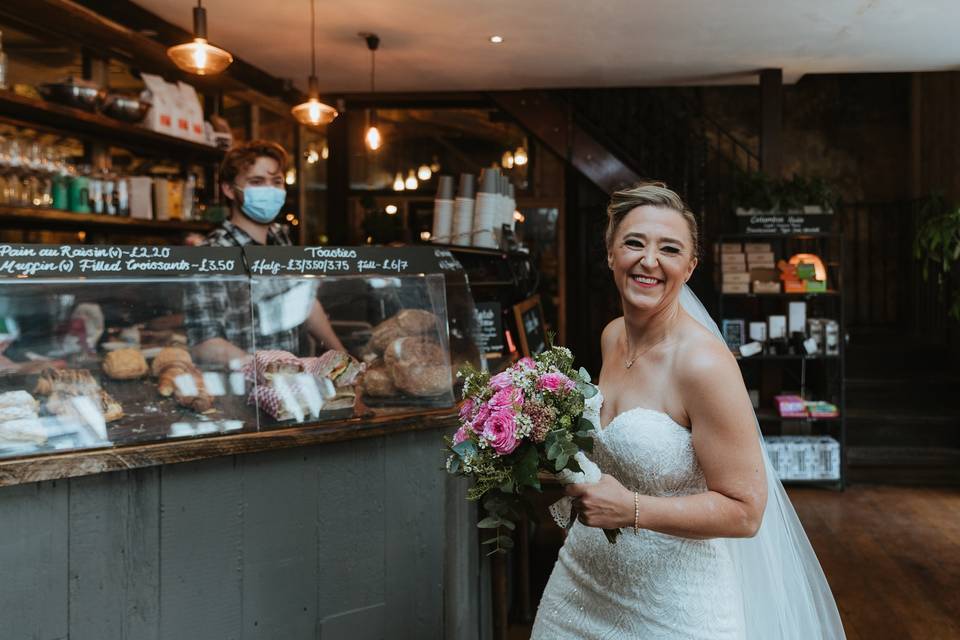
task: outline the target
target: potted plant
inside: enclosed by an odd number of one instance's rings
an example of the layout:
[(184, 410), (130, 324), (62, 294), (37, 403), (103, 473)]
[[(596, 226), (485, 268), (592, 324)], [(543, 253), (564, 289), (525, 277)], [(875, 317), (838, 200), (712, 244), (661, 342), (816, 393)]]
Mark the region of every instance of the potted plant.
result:
[(946, 300), (949, 316), (960, 321), (960, 287), (957, 283), (957, 271), (954, 266), (960, 261), (960, 208), (949, 206), (941, 195), (932, 195), (921, 206), (920, 219), (914, 240), (914, 257), (922, 262), (923, 279), (928, 280), (933, 272), (937, 279), (941, 295)]

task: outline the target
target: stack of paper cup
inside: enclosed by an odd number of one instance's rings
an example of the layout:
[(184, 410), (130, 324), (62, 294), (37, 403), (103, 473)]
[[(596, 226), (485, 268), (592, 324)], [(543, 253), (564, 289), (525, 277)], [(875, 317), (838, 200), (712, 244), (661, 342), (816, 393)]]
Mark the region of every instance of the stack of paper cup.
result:
[(432, 237), (432, 242), (447, 244), (451, 243), (453, 231), (453, 220), (455, 203), (453, 193), (453, 176), (441, 175), (438, 178), (438, 190), (435, 198)]
[(498, 245), (493, 232), (498, 226), (500, 214), (498, 190), (500, 178), (499, 170), (491, 168), (481, 170), (479, 192), (477, 196), (473, 224), (473, 245), (479, 247), (496, 248)]
[(454, 205), (452, 228), (452, 239), (451, 243), (457, 245), (470, 246), (474, 220), (474, 212), (475, 176), (465, 173), (460, 175), (459, 190)]
[(511, 230), (515, 230), (516, 221), (514, 217), (514, 211), (516, 210), (515, 187), (512, 183), (508, 183), (508, 191), (507, 195), (508, 205), (505, 212), (505, 220), (504, 224), (507, 224)]

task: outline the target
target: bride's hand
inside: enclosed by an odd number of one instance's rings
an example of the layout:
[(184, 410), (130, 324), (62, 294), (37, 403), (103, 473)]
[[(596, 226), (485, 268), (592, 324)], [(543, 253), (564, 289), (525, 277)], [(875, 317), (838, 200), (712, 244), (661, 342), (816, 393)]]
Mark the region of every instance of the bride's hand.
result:
[(578, 514), (579, 521), (588, 526), (609, 529), (616, 529), (634, 525), (634, 495), (612, 476), (603, 474), (597, 483), (568, 484), (564, 486), (566, 494), (574, 499), (574, 508)]

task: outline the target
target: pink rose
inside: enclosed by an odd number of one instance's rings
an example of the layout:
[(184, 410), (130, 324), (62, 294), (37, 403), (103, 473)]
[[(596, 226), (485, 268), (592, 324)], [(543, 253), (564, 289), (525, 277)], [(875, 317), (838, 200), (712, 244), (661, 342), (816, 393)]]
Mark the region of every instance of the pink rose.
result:
[(532, 358), (528, 357), (524, 357), (519, 360), (517, 364), (527, 369), (532, 370), (536, 368), (536, 363)]
[(467, 398), (463, 403), (460, 409), (459, 414), (461, 422), (465, 423), (469, 422), (475, 408), (475, 403), (473, 398)]
[(506, 455), (514, 451), (521, 441), (516, 436), (516, 427), (515, 414), (511, 411), (506, 410), (492, 413), (482, 434), (490, 443), (493, 449), (500, 455)]
[(559, 372), (550, 372), (545, 374), (538, 380), (537, 384), (538, 388), (547, 390), (551, 392), (569, 391), (575, 388), (576, 384), (571, 379)]
[(489, 381), (489, 386), (494, 389), (499, 390), (512, 386), (512, 381), (508, 371), (504, 371), (493, 376)]
[(524, 399), (522, 390), (513, 387), (509, 387), (500, 390), (495, 393), (488, 402), (488, 404), (492, 411), (498, 411), (511, 408), (515, 405), (523, 406)]
[(470, 425), (471, 429), (475, 432), (479, 434), (483, 432), (485, 428), (486, 422), (491, 413), (490, 407), (486, 404), (481, 404)]
[(461, 426), (454, 435), (453, 440), (454, 445), (461, 443), (469, 438), (469, 433), (466, 426)]

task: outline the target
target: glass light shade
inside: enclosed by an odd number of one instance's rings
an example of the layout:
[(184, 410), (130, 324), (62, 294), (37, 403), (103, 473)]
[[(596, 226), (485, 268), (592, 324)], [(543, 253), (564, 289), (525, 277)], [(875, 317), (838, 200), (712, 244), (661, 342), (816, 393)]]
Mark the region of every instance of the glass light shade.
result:
[(501, 164), (503, 168), (510, 169), (514, 167), (515, 159), (513, 153), (509, 150), (504, 152), (501, 160)]
[(415, 174), (413, 169), (411, 169), (407, 177), (405, 182), (405, 186), (407, 190), (416, 190), (419, 185)]
[(393, 185), (393, 189), (396, 191), (405, 191), (405, 184), (402, 176), (400, 172), (397, 172)]
[(432, 161), (430, 167), (432, 173), (437, 173), (441, 170), (441, 166), (438, 160), (437, 156), (433, 156)]
[(390, 215), (394, 215), (398, 212), (398, 208), (397, 205), (391, 204), (390, 204), (385, 207), (385, 212)]
[(417, 172), (417, 176), (420, 181), (428, 181), (432, 176), (432, 170), (428, 165), (424, 164), (419, 167)]
[(320, 152), (320, 157), (326, 161), (329, 157), (329, 150), (328, 143), (324, 142)]
[(333, 121), (339, 114), (333, 107), (321, 102), (316, 97), (311, 97), (309, 100), (292, 108), (291, 113), (301, 124), (311, 126), (326, 125)]
[(184, 71), (198, 75), (212, 75), (224, 71), (233, 61), (233, 57), (229, 52), (209, 44), (204, 38), (196, 37), (192, 42), (178, 45), (169, 48), (167, 54), (177, 66)]
[(429, 231), (421, 231), (420, 236), (421, 240), (427, 241), (431, 239), (431, 232)]
[(513, 161), (516, 166), (521, 166), (525, 165), (528, 161), (528, 157), (525, 150), (522, 146), (517, 148), (513, 155)]
[(382, 141), (381, 135), (378, 129), (375, 125), (371, 125), (366, 132), (365, 139), (366, 145), (370, 150), (375, 151), (380, 148)]

